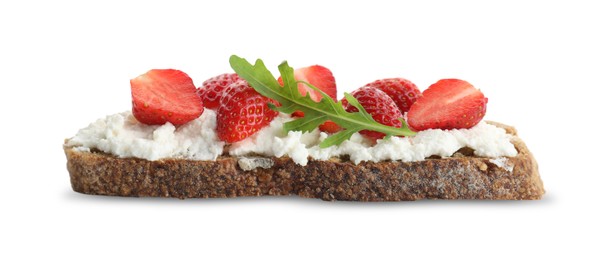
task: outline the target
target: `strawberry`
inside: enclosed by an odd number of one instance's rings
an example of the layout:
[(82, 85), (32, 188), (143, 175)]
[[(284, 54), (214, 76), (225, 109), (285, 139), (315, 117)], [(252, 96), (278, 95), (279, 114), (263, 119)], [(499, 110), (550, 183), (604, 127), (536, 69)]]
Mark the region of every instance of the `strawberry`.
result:
[[(294, 76), (296, 81), (304, 81), (309, 83), (328, 95), (335, 101), (337, 100), (337, 92), (335, 79), (331, 71), (325, 67), (317, 65), (301, 68), (294, 71)], [(318, 102), (322, 99), (322, 95), (308, 86), (302, 83), (298, 83), (298, 90), (304, 97), (308, 92), (311, 98), (311, 99)], [(292, 114), (295, 117), (303, 117), (304, 113), (301, 111), (297, 111)], [(279, 76), (278, 81), (280, 85), (284, 85), (282, 78)]]
[(465, 81), (457, 79), (442, 79), (432, 85), (423, 92), (423, 96), (415, 102), (409, 111), (408, 115), (410, 127), (417, 131), (435, 128), (442, 129), (471, 128), (482, 120), (486, 112), (486, 105), (488, 100), (481, 91), (477, 89), (469, 83)]
[(374, 81), (365, 85), (366, 86), (373, 87), (383, 91), (394, 101), (402, 113), (408, 112), (413, 103), (422, 95), (420, 91), (417, 86), (410, 81), (406, 79), (400, 78), (388, 78)]
[(292, 117), (303, 117), (305, 116), (304, 112), (300, 111), (296, 111), (292, 113)]
[[(399, 128), (402, 126), (401, 121), (398, 119), (403, 116), (398, 107), (389, 96), (377, 88), (364, 86), (351, 93), (374, 119), (376, 121), (382, 124)], [(359, 132), (372, 140), (383, 138), (386, 134), (368, 130), (363, 130)], [(357, 108), (349, 104), (345, 98), (343, 98), (342, 103), (347, 112), (358, 112)]]
[(244, 139), (250, 136), (269, 124), (279, 113), (273, 110), (268, 107), (267, 103), (272, 102), (278, 105), (276, 101), (262, 96), (258, 93), (244, 81), (238, 81), (229, 85), (221, 98), (219, 108), (217, 112), (217, 123), (216, 130), (220, 140), (230, 143), (236, 142)]
[(132, 97), (132, 110), (133, 114), (137, 120), (144, 124), (155, 125), (163, 124), (169, 122), (175, 125), (181, 125), (199, 117), (203, 112), (202, 102), (196, 93), (196, 90), (192, 80), (188, 75), (181, 71), (172, 69), (154, 69), (135, 78), (130, 80)]
[[(317, 65), (301, 68), (294, 71), (294, 76), (296, 81), (304, 81), (309, 83), (316, 87), (331, 97), (335, 102), (337, 99), (337, 92), (335, 79), (331, 71), (325, 67)], [(322, 99), (322, 95), (308, 86), (302, 83), (298, 83), (298, 91), (305, 96), (308, 92), (311, 98), (311, 99), (318, 102)], [(339, 126), (331, 121), (327, 121), (319, 126), (319, 130), (331, 133), (335, 133), (341, 130)], [(304, 113), (301, 111), (296, 111), (291, 115), (294, 117), (304, 117)], [(280, 76), (277, 81), (283, 86), (283, 81)]]
[[(337, 95), (336, 84), (335, 79), (331, 71), (325, 67), (318, 65), (315, 65), (307, 67), (301, 68), (294, 71), (294, 76), (296, 81), (304, 81), (309, 83), (328, 95), (333, 99), (337, 101)], [(322, 99), (322, 95), (308, 86), (302, 83), (298, 83), (298, 89), (301, 95), (305, 96), (308, 92), (310, 95), (311, 99), (318, 102)], [(283, 85), (282, 77), (278, 77), (278, 82)]]
[(219, 102), (226, 88), (231, 84), (237, 81), (242, 80), (236, 73), (226, 73), (211, 78), (203, 82), (202, 86), (197, 89), (197, 93), (202, 100), (204, 107), (211, 109), (215, 109), (219, 107)]
[(319, 130), (323, 132), (326, 132), (332, 134), (341, 131), (342, 129), (339, 125), (330, 120), (328, 120), (323, 123), (324, 124), (319, 125)]

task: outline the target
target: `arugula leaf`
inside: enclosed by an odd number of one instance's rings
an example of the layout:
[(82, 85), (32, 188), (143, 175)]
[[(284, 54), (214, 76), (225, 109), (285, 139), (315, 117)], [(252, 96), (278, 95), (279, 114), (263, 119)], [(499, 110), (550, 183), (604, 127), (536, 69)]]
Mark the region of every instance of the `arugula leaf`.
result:
[[(401, 117), (402, 125), (401, 129), (377, 123), (372, 117), (354, 97), (348, 93), (343, 93), (349, 103), (357, 108), (358, 112), (350, 113), (345, 111), (340, 101), (336, 102), (329, 96), (314, 86), (306, 82), (297, 82), (294, 77), (294, 71), (286, 61), (277, 66), (285, 86), (280, 85), (276, 79), (259, 58), (253, 65), (245, 59), (232, 54), (230, 58), (230, 64), (232, 68), (240, 77), (244, 79), (259, 93), (264, 96), (278, 101), (282, 106), (275, 106), (269, 102), (268, 107), (283, 113), (290, 114), (298, 110), (304, 112), (304, 117), (285, 123), (283, 127), (285, 131), (312, 131), (328, 119), (345, 129), (327, 138), (319, 146), (323, 148), (338, 145), (347, 140), (355, 133), (362, 130), (370, 130), (384, 133), (388, 136), (414, 136), (416, 132), (411, 131)], [(298, 83), (303, 83), (323, 95), (319, 103), (311, 99), (309, 94), (302, 96), (298, 90)]]

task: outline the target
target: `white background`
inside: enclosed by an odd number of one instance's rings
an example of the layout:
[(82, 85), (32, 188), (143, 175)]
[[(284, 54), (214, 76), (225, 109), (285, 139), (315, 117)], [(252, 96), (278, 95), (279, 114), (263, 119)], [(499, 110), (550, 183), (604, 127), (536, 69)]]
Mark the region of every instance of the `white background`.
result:
[[(423, 1), (419, 4), (387, 1), (324, 1), (278, 2), (260, 1), (216, 1), (212, 3), (186, 3), (179, 1), (114, 2), (18, 1), (0, 3), (0, 104), (1, 108), (0, 259), (163, 259), (223, 258), (262, 259), (394, 258), (493, 259), (539, 258), (610, 259), (610, 148), (610, 74), (612, 70), (611, 9), (602, 1), (509, 1), (502, 3), (463, 1)], [(334, 71), (340, 91), (349, 91), (378, 78), (402, 76), (411, 80), (423, 89), (441, 78), (455, 77), (470, 81), (490, 98), (486, 119), (514, 125), (537, 157), (547, 193), (542, 201), (433, 201), (390, 203), (364, 203), (328, 202), (293, 197), (190, 200), (101, 197), (81, 195), (71, 190), (62, 147), (63, 140), (101, 116), (130, 109), (130, 79), (153, 68), (177, 68), (189, 73), (197, 84), (210, 77), (230, 70), (228, 59), (234, 53), (252, 60), (262, 58), (272, 69), (285, 59), (295, 67), (322, 64)]]

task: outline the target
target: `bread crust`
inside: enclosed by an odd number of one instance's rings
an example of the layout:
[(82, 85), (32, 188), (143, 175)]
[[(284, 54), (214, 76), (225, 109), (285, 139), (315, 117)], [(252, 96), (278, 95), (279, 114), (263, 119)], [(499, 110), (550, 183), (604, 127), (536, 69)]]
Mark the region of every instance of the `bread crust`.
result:
[(335, 159), (326, 161), (310, 160), (306, 166), (297, 165), (288, 157), (263, 159), (273, 164), (268, 168), (257, 168), (245, 171), (239, 165), (239, 157), (222, 156), (214, 161), (201, 161), (178, 159), (151, 161), (135, 158), (122, 158), (99, 152), (80, 151), (64, 145), (70, 179), (73, 190), (80, 193), (100, 195), (144, 197), (207, 198), (221, 198), (247, 196), (274, 196), (295, 194), (302, 197), (326, 200), (371, 201), (410, 201), (424, 199), (475, 199), (498, 200), (527, 200), (540, 199), (545, 192), (538, 170), (537, 162), (522, 140), (517, 137), (515, 128), (490, 121), (514, 136), (512, 141), (518, 151), (518, 155), (499, 160), (458, 154), (449, 158), (430, 159), (414, 162), (387, 161), (383, 162), (363, 162), (357, 165), (350, 161)]

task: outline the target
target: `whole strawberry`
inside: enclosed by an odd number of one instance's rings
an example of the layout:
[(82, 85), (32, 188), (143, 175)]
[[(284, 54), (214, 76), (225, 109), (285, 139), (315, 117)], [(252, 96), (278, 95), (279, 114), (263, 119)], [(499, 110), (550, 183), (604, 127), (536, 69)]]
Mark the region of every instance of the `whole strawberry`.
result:
[(226, 73), (211, 78), (203, 82), (202, 86), (197, 89), (197, 93), (200, 97), (203, 103), (203, 106), (210, 109), (214, 109), (218, 108), (221, 97), (225, 91), (228, 86), (233, 83), (239, 81), (244, 81), (235, 73)]
[(486, 107), (488, 100), (481, 91), (477, 89), (468, 82), (458, 79), (442, 79), (432, 85), (423, 92), (423, 96), (415, 102), (408, 113), (408, 123), (412, 129), (419, 131), (429, 129), (450, 129), (471, 128), (480, 122), (486, 113)]
[(172, 69), (154, 69), (131, 80), (130, 81), (132, 97), (132, 112), (135, 118), (140, 122), (144, 124), (155, 125), (163, 124), (169, 122), (175, 125), (181, 125), (199, 117), (203, 112), (202, 102), (196, 93), (196, 90), (192, 80), (188, 75), (181, 71)]
[(268, 107), (267, 103), (271, 102), (278, 104), (276, 101), (262, 96), (258, 93), (243, 80), (239, 80), (229, 85), (220, 100), (220, 105), (217, 114), (217, 123), (216, 130), (220, 140), (230, 143), (236, 142), (244, 139), (250, 136), (269, 124), (279, 113), (273, 110)]
[(396, 104), (402, 113), (408, 112), (410, 108), (417, 99), (421, 97), (421, 93), (417, 86), (410, 81), (406, 79), (400, 78), (389, 78), (385, 79), (377, 80), (368, 84), (364, 85), (368, 87), (373, 87), (378, 89), (386, 93)]
[[(399, 128), (402, 126), (401, 121), (398, 119), (403, 116), (398, 107), (389, 96), (377, 88), (364, 86), (350, 93), (355, 97), (368, 113), (372, 116), (374, 120), (382, 124)], [(386, 134), (369, 130), (363, 130), (359, 132), (372, 140), (383, 138)], [(342, 99), (342, 103), (347, 112), (358, 112), (357, 108), (349, 104), (346, 99)]]

